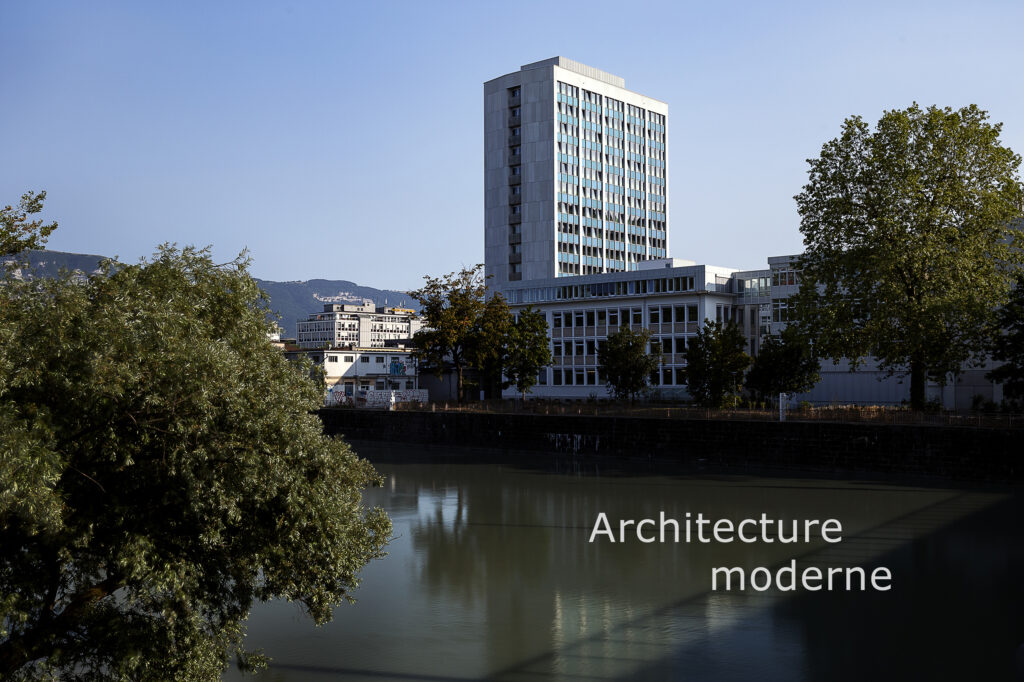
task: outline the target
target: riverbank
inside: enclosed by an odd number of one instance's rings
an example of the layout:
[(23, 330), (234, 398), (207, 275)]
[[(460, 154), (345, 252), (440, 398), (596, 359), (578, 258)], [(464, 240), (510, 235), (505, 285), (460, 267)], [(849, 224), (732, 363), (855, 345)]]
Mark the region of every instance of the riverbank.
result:
[(593, 416), (432, 412), (398, 412), (325, 408), (319, 412), (326, 432), (353, 440), (526, 451), (590, 459), (656, 461), (685, 467), (744, 473), (772, 470), (846, 476), (863, 474), (935, 477), (950, 479), (1011, 483), (1024, 481), (1024, 457), (1020, 453), (1020, 431), (986, 428), (810, 422), (773, 422)]

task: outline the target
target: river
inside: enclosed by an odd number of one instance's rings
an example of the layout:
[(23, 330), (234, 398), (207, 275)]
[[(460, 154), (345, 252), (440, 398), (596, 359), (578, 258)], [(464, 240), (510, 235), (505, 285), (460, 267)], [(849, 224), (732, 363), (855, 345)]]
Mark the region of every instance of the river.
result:
[[(649, 467), (625, 469), (568, 460), (503, 457), (500, 463), (477, 463), (487, 456), (436, 457), (408, 463), (400, 450), (363, 444), (358, 451), (373, 460), (386, 481), (384, 487), (367, 492), (366, 501), (389, 511), (396, 531), (387, 557), (368, 565), (354, 605), (340, 605), (331, 624), (316, 629), (294, 604), (276, 602), (255, 607), (248, 622), (247, 648), (262, 648), (272, 659), (271, 670), (257, 678), (277, 681), (324, 680), (573, 679), (814, 680), (853, 679), (1012, 679), (1024, 639), (1024, 499), (1021, 489), (667, 471)], [(708, 518), (838, 519), (842, 526), (842, 542), (778, 543), (641, 543), (634, 534), (624, 543), (588, 539), (601, 512), (612, 520), (704, 515)], [(714, 567), (777, 568), (796, 558), (800, 567), (886, 567), (893, 574), (889, 591), (711, 590)], [(242, 679), (231, 669), (224, 679)]]

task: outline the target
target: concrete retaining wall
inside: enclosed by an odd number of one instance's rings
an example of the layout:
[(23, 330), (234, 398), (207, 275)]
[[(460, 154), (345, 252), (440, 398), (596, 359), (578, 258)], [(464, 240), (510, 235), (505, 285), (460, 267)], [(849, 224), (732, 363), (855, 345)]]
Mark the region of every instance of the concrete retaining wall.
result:
[(871, 425), (816, 422), (759, 422), (619, 417), (565, 416), (437, 412), (392, 412), (326, 408), (320, 412), (327, 434), (340, 434), (349, 439), (522, 450), (589, 457), (636, 458), (703, 467), (747, 470), (779, 469), (846, 474), (866, 473), (934, 476), (1005, 482), (1024, 480), (1023, 431), (959, 427)]

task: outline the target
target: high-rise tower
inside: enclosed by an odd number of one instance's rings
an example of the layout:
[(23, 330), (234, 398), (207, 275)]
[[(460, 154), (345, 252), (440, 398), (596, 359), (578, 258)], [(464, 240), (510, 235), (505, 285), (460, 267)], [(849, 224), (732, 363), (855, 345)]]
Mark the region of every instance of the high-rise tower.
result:
[(508, 282), (636, 269), (638, 261), (667, 257), (667, 104), (625, 89), (624, 79), (559, 56), (524, 66), (519, 70), (484, 83), (485, 173), (485, 267), (491, 288), (504, 289)]

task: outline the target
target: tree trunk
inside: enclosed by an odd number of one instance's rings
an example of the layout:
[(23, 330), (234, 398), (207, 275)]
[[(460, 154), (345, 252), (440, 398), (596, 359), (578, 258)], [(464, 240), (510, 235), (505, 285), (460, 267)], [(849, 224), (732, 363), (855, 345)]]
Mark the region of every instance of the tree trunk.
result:
[(457, 383), (457, 400), (459, 404), (463, 403), (464, 399), (463, 392), (463, 369), (461, 365), (457, 363), (456, 367)]
[(910, 365), (910, 376), (911, 380), (910, 391), (910, 405), (912, 410), (924, 410), (926, 401), (925, 396), (926, 372), (925, 363), (919, 359), (912, 359)]

